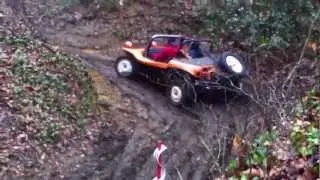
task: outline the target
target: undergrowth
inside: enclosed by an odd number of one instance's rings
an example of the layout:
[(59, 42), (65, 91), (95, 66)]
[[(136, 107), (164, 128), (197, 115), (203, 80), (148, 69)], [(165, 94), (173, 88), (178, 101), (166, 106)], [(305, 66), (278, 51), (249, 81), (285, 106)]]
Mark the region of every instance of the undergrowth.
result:
[(85, 128), (88, 114), (91, 108), (93, 93), (93, 88), (85, 66), (79, 59), (67, 56), (58, 52), (54, 52), (42, 46), (37, 42), (25, 37), (11, 37), (0, 40), (12, 51), (12, 60), (10, 70), (7, 74), (11, 80), (9, 86), (12, 91), (12, 99), (9, 103), (12, 108), (16, 109), (16, 114), (18, 114), (21, 121), (27, 124), (30, 135), (38, 139), (44, 143), (57, 143), (61, 138), (65, 138), (64, 133), (69, 130), (73, 133), (80, 132)]
[[(241, 152), (237, 152), (235, 158), (230, 160), (227, 170), (227, 176), (232, 179), (291, 178), (309, 177), (313, 178), (319, 176), (319, 145), (320, 97), (318, 85), (317, 74), (311, 72), (319, 72), (311, 66), (319, 61), (320, 45), (320, 18), (319, 3), (311, 0), (301, 1), (302, 0), (266, 1), (259, 0), (250, 5), (242, 5), (238, 3), (227, 3), (223, 7), (215, 9), (206, 9), (200, 12), (200, 19), (203, 27), (201, 33), (210, 36), (217, 50), (239, 50), (247, 54), (246, 61), (250, 64), (252, 92), (246, 92), (260, 106), (264, 116), (264, 123), (267, 127), (261, 128), (255, 139), (245, 141), (235, 138), (234, 145)], [(300, 69), (304, 61), (309, 62), (310, 67), (304, 69), (311, 69), (307, 80), (299, 80)], [(308, 90), (310, 91), (299, 104), (295, 102)], [(283, 150), (279, 150), (281, 145), (287, 147)], [(287, 129), (278, 129), (283, 126)], [(295, 109), (294, 114), (291, 109)], [(277, 127), (272, 130), (272, 126)], [(311, 86), (315, 88), (310, 90)]]
[[(243, 152), (237, 152), (238, 156), (234, 159), (231, 159), (226, 169), (230, 179), (246, 179), (251, 178), (255, 179), (266, 178), (287, 178), (291, 177), (300, 178), (308, 178), (312, 179), (318, 177), (320, 165), (319, 153), (320, 137), (320, 91), (314, 89), (309, 92), (297, 106), (295, 118), (291, 121), (291, 125), (289, 129), (289, 137), (281, 130), (273, 130), (264, 132), (259, 135), (251, 142), (244, 142), (236, 139), (233, 144), (234, 148), (240, 149)], [(281, 145), (288, 146), (288, 148), (284, 159), (279, 159), (277, 155), (281, 150)], [(245, 156), (239, 156), (239, 154), (245, 154)], [(282, 140), (278, 140), (281, 136)]]
[[(221, 47), (221, 40), (226, 41), (236, 41), (240, 43), (248, 49), (254, 52), (261, 49), (286, 48), (297, 46), (301, 46), (306, 38), (309, 26), (318, 12), (318, 8), (315, 2), (311, 0), (301, 1), (302, 0), (287, 1), (289, 0), (283, 1), (275, 0), (277, 1), (257, 1), (251, 6), (242, 6), (236, 3), (225, 4), (224, 8), (220, 8), (213, 10), (206, 10), (201, 13), (203, 27), (202, 32), (210, 35), (214, 41), (217, 47)], [(320, 29), (315, 29), (310, 40), (319, 42)]]

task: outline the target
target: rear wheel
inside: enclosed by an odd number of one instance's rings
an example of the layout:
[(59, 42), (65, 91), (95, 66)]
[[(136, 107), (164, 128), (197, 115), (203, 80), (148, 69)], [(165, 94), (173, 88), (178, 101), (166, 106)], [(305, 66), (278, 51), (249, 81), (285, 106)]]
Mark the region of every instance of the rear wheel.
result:
[(135, 64), (132, 59), (132, 58), (124, 56), (118, 58), (115, 64), (115, 69), (117, 73), (120, 77), (124, 77), (127, 78), (132, 77), (135, 72)]
[(186, 105), (190, 105), (196, 101), (196, 95), (192, 82), (186, 75), (182, 75), (177, 73), (170, 73), (169, 76), (170, 83), (167, 91), (168, 97), (171, 103), (176, 106)]
[(186, 103), (187, 99), (188, 99), (187, 96), (185, 89), (184, 84), (183, 84), (179, 82), (175, 82), (174, 84), (173, 82), (169, 89), (169, 98), (172, 104), (178, 106), (183, 104)]

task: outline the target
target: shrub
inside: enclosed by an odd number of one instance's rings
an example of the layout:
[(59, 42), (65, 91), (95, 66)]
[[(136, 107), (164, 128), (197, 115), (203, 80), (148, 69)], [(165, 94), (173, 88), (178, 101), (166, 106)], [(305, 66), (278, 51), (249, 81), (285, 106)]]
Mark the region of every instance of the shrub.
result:
[[(220, 38), (227, 40), (238, 41), (253, 50), (263, 48), (286, 48), (303, 43), (308, 31), (309, 26), (316, 15), (317, 11), (316, 5), (310, 0), (303, 1), (299, 0), (290, 0), (281, 1), (277, 0), (270, 3), (260, 2), (251, 7), (243, 6), (236, 4), (226, 4), (224, 8), (211, 11), (205, 11), (201, 12), (203, 21), (202, 22), (205, 28), (203, 30), (204, 33), (209, 33), (219, 47)], [(315, 36), (320, 32), (318, 28), (312, 37), (314, 41), (319, 41), (319, 36)]]

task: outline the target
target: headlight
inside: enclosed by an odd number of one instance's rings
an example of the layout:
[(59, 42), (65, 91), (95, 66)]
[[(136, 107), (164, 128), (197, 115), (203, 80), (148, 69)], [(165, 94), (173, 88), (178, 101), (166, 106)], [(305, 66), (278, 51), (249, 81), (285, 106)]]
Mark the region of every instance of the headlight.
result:
[(236, 73), (241, 73), (243, 71), (243, 67), (241, 63), (238, 59), (233, 56), (227, 56), (226, 59), (226, 63), (230, 69)]

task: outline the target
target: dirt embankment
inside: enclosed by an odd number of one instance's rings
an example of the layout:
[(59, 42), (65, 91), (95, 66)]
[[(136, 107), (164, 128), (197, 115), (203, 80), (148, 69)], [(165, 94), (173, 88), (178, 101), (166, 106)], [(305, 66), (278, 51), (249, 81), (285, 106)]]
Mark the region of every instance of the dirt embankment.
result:
[[(247, 117), (254, 112), (250, 105), (234, 102), (229, 104), (221, 103), (216, 103), (209, 105), (199, 105), (190, 110), (179, 109), (169, 105), (161, 89), (143, 80), (130, 81), (125, 79), (119, 79), (114, 72), (112, 65), (114, 58), (118, 53), (119, 43), (125, 38), (132, 37), (141, 43), (152, 34), (161, 32), (192, 33), (189, 24), (192, 20), (180, 17), (192, 17), (181, 14), (182, 9), (177, 10), (178, 4), (169, 5), (165, 3), (158, 4), (157, 8), (152, 8), (152, 5), (138, 3), (127, 8), (124, 20), (120, 21), (117, 12), (107, 14), (100, 11), (95, 12), (93, 8), (78, 6), (68, 10), (60, 10), (55, 1), (38, 1), (8, 0), (2, 2), (1, 7), (6, 7), (4, 11), (10, 19), (18, 22), (19, 18), (28, 23), (30, 29), (36, 37), (54, 44), (67, 51), (79, 53), (90, 65), (98, 70), (102, 75), (97, 78), (98, 82), (104, 80), (108, 89), (100, 97), (100, 111), (95, 123), (99, 125), (99, 131), (95, 132), (90, 140), (92, 144), (91, 148), (87, 150), (85, 157), (65, 157), (65, 165), (57, 170), (48, 169), (45, 175), (38, 175), (42, 178), (49, 177), (56, 179), (151, 179), (154, 175), (154, 160), (151, 156), (156, 140), (162, 139), (168, 147), (168, 153), (166, 159), (168, 175), (168, 179), (179, 179), (178, 174), (181, 173), (183, 179), (192, 179), (196, 180), (207, 179), (211, 176), (210, 173), (218, 170), (217, 164), (224, 164), (227, 159), (230, 139), (235, 132), (243, 133), (244, 129), (251, 120)], [(253, 131), (256, 125), (252, 124)]]

